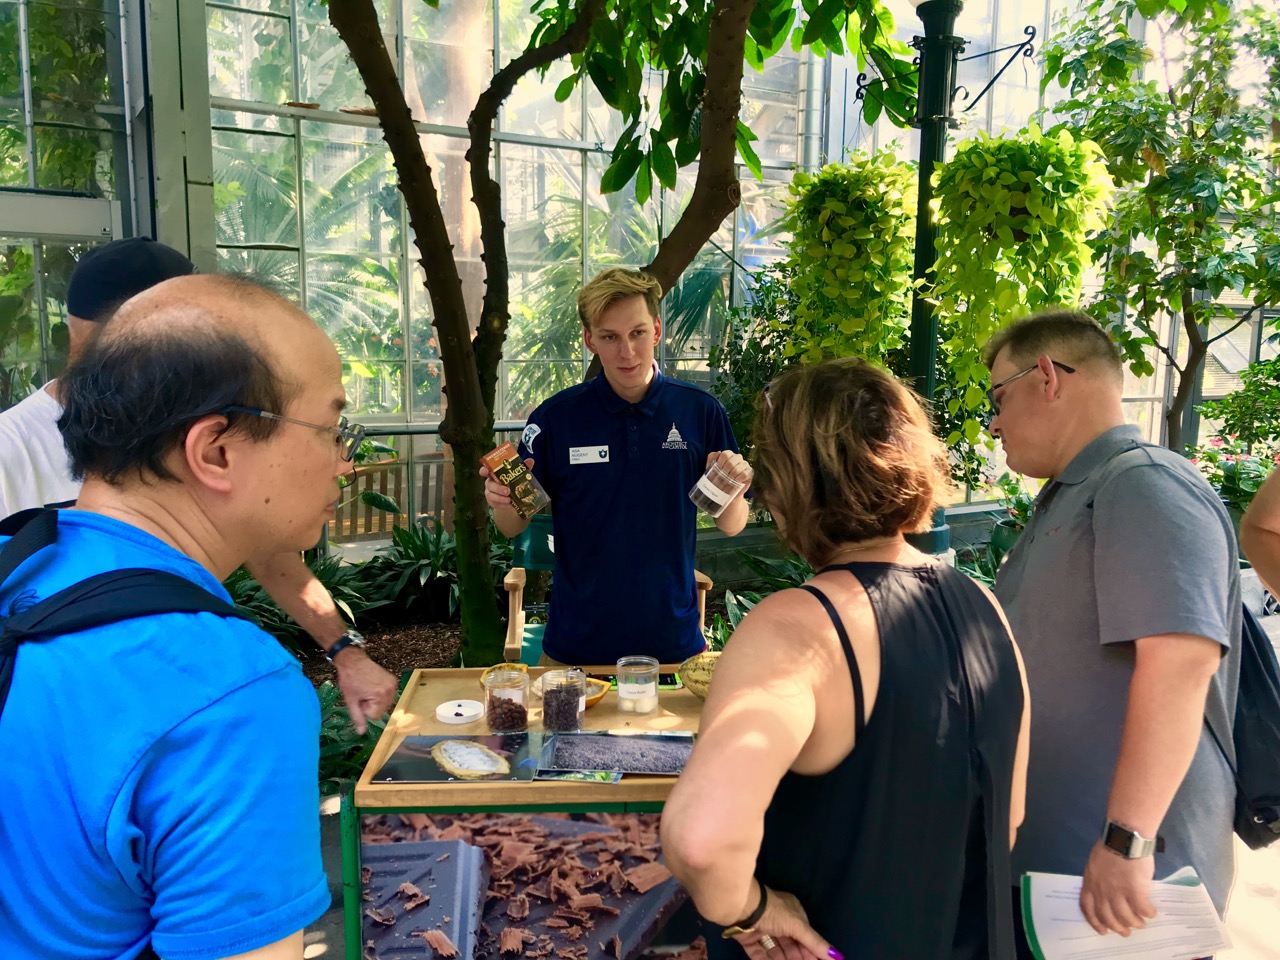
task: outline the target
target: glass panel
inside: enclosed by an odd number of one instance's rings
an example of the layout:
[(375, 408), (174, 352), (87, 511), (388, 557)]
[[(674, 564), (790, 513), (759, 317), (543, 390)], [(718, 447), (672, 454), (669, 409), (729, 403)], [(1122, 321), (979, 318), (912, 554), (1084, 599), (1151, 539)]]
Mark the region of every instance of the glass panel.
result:
[(402, 392), (404, 362), (378, 362), (363, 360), (343, 360), (343, 381), (348, 401), (347, 413), (354, 419), (380, 415), (401, 413), (404, 409)]
[(561, 390), (581, 382), (585, 368), (581, 359), (564, 361), (520, 360), (504, 362), (505, 373), (506, 413), (501, 419), (520, 420), (526, 419), (540, 403)]
[(217, 109), (211, 110), (211, 123), (213, 127), (227, 127), (248, 131), (257, 130), (293, 134), (294, 122), (289, 118), (275, 115)]
[(657, 251), (659, 210), (653, 196), (642, 206), (635, 201), (634, 182), (611, 194), (599, 194), (600, 177), (610, 161), (606, 155), (588, 154), (588, 278), (608, 266), (641, 266), (650, 262)]
[(789, 196), (788, 187), (792, 176), (791, 172), (765, 169), (763, 183), (748, 174), (741, 177), (742, 201), (736, 213), (738, 237), (738, 262), (752, 272), (783, 257), (786, 253), (781, 244), (791, 238), (789, 233), (776, 234), (758, 239), (758, 234), (768, 227), (783, 214)]
[[(581, 138), (581, 112), (583, 81), (579, 82), (570, 97), (562, 103), (555, 100), (554, 93), (558, 85), (574, 71), (568, 58), (562, 58), (551, 65), (544, 78), (537, 71), (524, 75), (504, 104), (502, 126), (504, 131), (574, 140)], [(500, 0), (500, 63), (504, 65), (521, 54), (538, 20), (529, 11), (529, 5), (522, 1)]]
[(1241, 386), (1240, 372), (1249, 364), (1257, 328), (1253, 322), (1235, 325), (1238, 321), (1235, 317), (1213, 319), (1209, 325), (1209, 338), (1222, 336), (1210, 346), (1205, 365), (1200, 395), (1206, 400), (1218, 398), (1234, 391)]
[(248, 274), (268, 284), (294, 303), (301, 304), (299, 260), (299, 252), (295, 250), (273, 250), (218, 248), (218, 272)]
[(279, 244), (294, 248), (297, 243), (295, 140), (291, 137), (215, 130), (212, 134), (216, 228), (216, 239), (219, 244)]
[(108, 131), (98, 131), (36, 124), (34, 131), (37, 169), (36, 184), (40, 188), (84, 191), (92, 196), (112, 199), (116, 197), (114, 168), (116, 135)]
[(288, 16), (290, 12), (290, 0), (218, 0), (223, 4), (251, 11), (267, 13), (274, 13)]
[(1159, 401), (1124, 401), (1123, 407), (1126, 423), (1140, 426), (1142, 438), (1150, 442), (1159, 443), (1163, 424)]
[[(69, 344), (65, 310), (66, 287), (77, 258), (95, 244), (42, 243), (21, 238), (6, 238), (0, 245), (0, 411), (9, 408), (61, 372), (66, 363)], [(44, 307), (43, 330), (40, 308)]]
[(664, 374), (688, 383), (694, 384), (709, 391), (711, 384), (711, 376), (706, 360), (689, 360), (668, 361), (664, 366)]
[[(377, 129), (308, 123), (303, 124), (304, 188), (304, 225), (307, 248), (316, 250), (375, 252), (393, 254), (399, 249), (401, 196), (394, 183), (390, 155)], [(321, 133), (334, 139), (310, 139), (309, 134)]]
[(493, 74), (492, 57), (493, 33), (491, 0), (459, 0), (434, 10), (419, 0), (406, 0), (405, 92), (413, 116), (420, 121), (463, 126), (479, 95), (488, 86)]
[(342, 359), (347, 396), (354, 414), (374, 415), (399, 413), (404, 410), (403, 385), (405, 347), (401, 321), (398, 260), (381, 260), (364, 256), (328, 254), (309, 257), (307, 264), (307, 311), (330, 336)]
[(788, 48), (765, 62), (763, 74), (749, 67), (744, 70), (742, 120), (759, 138), (752, 146), (763, 162), (793, 163), (797, 160), (800, 110), (800, 56)]
[[(358, 70), (339, 34), (328, 21), (326, 7), (319, 3), (299, 0), (298, 36), (301, 74), (298, 93), (303, 101), (318, 103), (325, 109), (332, 110), (351, 106), (366, 107), (371, 105)], [(385, 38), (394, 63), (396, 46), (394, 37)]]
[(523, 417), (542, 399), (581, 380), (582, 337), (575, 302), (582, 283), (581, 202), (581, 155), (575, 152), (506, 145), (502, 153), (511, 289), (511, 319), (504, 355), (511, 362), (507, 370), (508, 402), (506, 412), (499, 411), (499, 418)]
[(278, 104), (294, 99), (292, 39), (288, 20), (209, 7), (207, 11), (207, 37), (211, 96)]
[(725, 310), (729, 302), (731, 272), (729, 260), (720, 251), (708, 246), (703, 249), (690, 267), (686, 269), (664, 299), (662, 309), (667, 358), (707, 358), (711, 347), (722, 340)]
[(0, 186), (29, 187), (29, 166), (27, 154), (26, 135), (20, 120), (16, 123), (0, 123)]
[(113, 60), (119, 77), (119, 17), (80, 6), (58, 6), (42, 3), (31, 3), (27, 5), (33, 101), (37, 119), (51, 119), (88, 126), (99, 126), (94, 110), (98, 105), (122, 102), (122, 90), (113, 88), (108, 75)]

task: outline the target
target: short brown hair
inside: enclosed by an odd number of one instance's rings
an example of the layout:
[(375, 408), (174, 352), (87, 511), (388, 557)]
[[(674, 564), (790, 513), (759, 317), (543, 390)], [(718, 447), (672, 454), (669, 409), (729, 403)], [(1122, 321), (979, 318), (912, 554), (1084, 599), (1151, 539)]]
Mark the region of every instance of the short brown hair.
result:
[(933, 508), (949, 490), (947, 449), (934, 435), (920, 399), (884, 370), (858, 358), (843, 358), (792, 369), (770, 384), (756, 416), (753, 432), (756, 442), (754, 489), (759, 500), (778, 518), (785, 543), (817, 567), (829, 560), (839, 545), (928, 528)]
[(619, 268), (610, 268), (603, 271), (582, 287), (577, 300), (578, 314), (585, 329), (590, 330), (603, 312), (618, 301), (634, 296), (643, 296), (650, 316), (657, 317), (664, 293), (660, 284), (654, 277), (642, 271)]
[(1119, 383), (1123, 383), (1123, 368), (1120, 353), (1108, 334), (1092, 317), (1080, 311), (1065, 309), (1052, 309), (1039, 312), (1013, 322), (998, 332), (984, 345), (982, 353), (984, 363), (990, 370), (1001, 351), (1007, 349), (1009, 359), (1018, 367), (1034, 364), (1039, 356), (1045, 355), (1073, 366), (1093, 367), (1109, 374)]

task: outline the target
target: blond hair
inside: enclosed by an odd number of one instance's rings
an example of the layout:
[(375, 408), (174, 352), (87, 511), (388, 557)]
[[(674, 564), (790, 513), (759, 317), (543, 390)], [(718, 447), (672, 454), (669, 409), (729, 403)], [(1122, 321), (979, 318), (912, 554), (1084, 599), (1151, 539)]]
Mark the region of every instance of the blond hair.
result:
[(577, 302), (579, 317), (585, 329), (590, 330), (605, 310), (620, 300), (635, 296), (643, 296), (649, 316), (657, 318), (663, 294), (662, 287), (654, 277), (641, 271), (615, 267), (604, 270), (582, 287)]
[(786, 544), (817, 567), (825, 564), (841, 544), (927, 529), (933, 509), (950, 491), (946, 447), (934, 435), (920, 399), (883, 369), (853, 357), (793, 368), (769, 385), (752, 429), (756, 442), (754, 489), (758, 498), (778, 519)]
[(1002, 351), (1007, 350), (1008, 360), (1018, 367), (1034, 364), (1041, 355), (1076, 367), (1085, 367), (1103, 372), (1118, 384), (1123, 383), (1123, 366), (1119, 351), (1107, 332), (1090, 316), (1080, 311), (1067, 309), (1051, 309), (1038, 312), (1009, 324), (989, 339), (982, 349), (983, 362), (990, 369)]

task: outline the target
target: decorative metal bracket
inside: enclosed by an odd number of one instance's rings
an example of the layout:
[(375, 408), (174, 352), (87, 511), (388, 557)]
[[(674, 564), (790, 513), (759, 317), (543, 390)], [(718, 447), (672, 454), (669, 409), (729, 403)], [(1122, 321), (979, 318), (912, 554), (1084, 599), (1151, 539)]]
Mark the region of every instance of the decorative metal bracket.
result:
[[(960, 58), (957, 62), (988, 57), (1007, 51), (1013, 51), (1006, 63), (1000, 68), (973, 100), (964, 107), (964, 113), (972, 110), (982, 99), (1019, 56), (1028, 58), (1034, 56), (1034, 47), (1033, 42), (1037, 34), (1035, 26), (1029, 25), (1024, 28), (1025, 40), (1017, 44), (1010, 45), (968, 57)], [(962, 101), (968, 99), (968, 90), (961, 86), (953, 90), (953, 97), (963, 91)]]

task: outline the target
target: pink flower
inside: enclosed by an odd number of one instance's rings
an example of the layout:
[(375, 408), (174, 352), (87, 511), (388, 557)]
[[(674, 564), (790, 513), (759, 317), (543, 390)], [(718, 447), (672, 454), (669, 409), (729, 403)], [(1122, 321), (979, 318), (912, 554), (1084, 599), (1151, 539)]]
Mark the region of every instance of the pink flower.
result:
[(1220, 448), (1224, 446), (1224, 440), (1220, 437), (1212, 437), (1209, 442), (1211, 447)]

